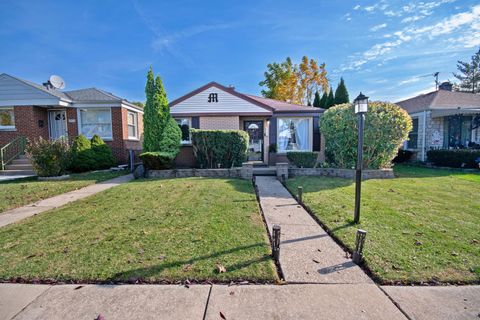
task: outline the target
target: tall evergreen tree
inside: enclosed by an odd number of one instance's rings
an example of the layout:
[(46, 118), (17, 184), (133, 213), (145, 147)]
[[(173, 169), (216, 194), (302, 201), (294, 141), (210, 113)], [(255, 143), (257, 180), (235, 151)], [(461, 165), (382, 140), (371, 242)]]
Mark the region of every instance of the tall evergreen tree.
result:
[(318, 91), (316, 91), (315, 94), (313, 104), (314, 107), (320, 108), (320, 99), (321, 101), (320, 95)]
[(145, 89), (146, 97), (143, 120), (144, 124), (144, 133), (143, 150), (147, 152), (152, 151), (160, 151), (160, 143), (168, 112), (166, 116), (164, 111), (168, 109), (168, 103), (166, 95), (161, 79), (157, 76), (157, 81), (154, 80), (154, 75), (151, 67), (147, 74), (147, 80)]
[(320, 108), (324, 108), (324, 109), (326, 108), (326, 104), (328, 99), (328, 95), (326, 91), (324, 91), (322, 97), (321, 97), (319, 105), (320, 105)]
[(458, 86), (460, 91), (465, 91), (475, 93), (479, 93), (480, 91), (480, 48), (471, 58), (471, 62), (458, 61), (457, 66), (459, 73), (454, 73), (454, 76), (461, 82)]
[(334, 105), (335, 105), (335, 101), (334, 96), (333, 89), (331, 86), (329, 92), (325, 105), (325, 109), (328, 109)]
[(349, 103), (349, 95), (343, 79), (343, 77), (342, 77), (336, 89), (335, 94), (335, 99), (334, 97), (335, 104), (338, 104)]

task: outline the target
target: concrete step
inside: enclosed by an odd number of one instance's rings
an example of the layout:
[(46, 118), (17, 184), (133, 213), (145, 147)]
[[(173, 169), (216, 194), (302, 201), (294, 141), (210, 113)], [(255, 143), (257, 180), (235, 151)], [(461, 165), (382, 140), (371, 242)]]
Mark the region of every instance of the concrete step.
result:
[(13, 163), (5, 166), (5, 170), (24, 170), (33, 171), (33, 166), (29, 163)]
[(11, 164), (30, 164), (30, 160), (27, 158), (18, 158), (13, 160), (12, 159)]
[(253, 170), (253, 175), (256, 176), (276, 176), (276, 168), (274, 167), (254, 167)]
[(9, 175), (13, 176), (18, 175), (35, 175), (35, 172), (32, 170), (0, 170), (0, 175), (5, 176), (9, 176)]

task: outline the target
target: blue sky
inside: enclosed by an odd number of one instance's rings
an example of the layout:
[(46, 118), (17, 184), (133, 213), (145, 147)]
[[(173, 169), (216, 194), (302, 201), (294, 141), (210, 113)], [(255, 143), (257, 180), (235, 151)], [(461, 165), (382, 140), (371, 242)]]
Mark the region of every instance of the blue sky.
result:
[(46, 80), (51, 73), (64, 77), (68, 89), (96, 86), (131, 100), (144, 100), (145, 73), (150, 65), (162, 76), (170, 101), (212, 80), (227, 85), (234, 85), (240, 92), (259, 94), (261, 89), (258, 84), (268, 63), (284, 60), (288, 55), (298, 62), (303, 54), (326, 63), (331, 83), (335, 87), (341, 75), (345, 78), (351, 97), (356, 96), (360, 90), (375, 100), (396, 100), (430, 90), (434, 87), (433, 77), (421, 76), (440, 71), (440, 80), (453, 80), (452, 74), (457, 60), (467, 60), (480, 47), (480, 5), (478, 1), (460, 0), (390, 1), (383, 0), (361, 1), (117, 1), (25, 1), (17, 0), (0, 2), (0, 71), (40, 83)]

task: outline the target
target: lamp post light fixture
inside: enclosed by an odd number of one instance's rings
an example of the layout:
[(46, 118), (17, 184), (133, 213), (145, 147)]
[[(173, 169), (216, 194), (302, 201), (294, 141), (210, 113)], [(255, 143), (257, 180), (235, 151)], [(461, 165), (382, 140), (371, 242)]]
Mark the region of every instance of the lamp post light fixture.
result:
[(365, 114), (368, 110), (368, 98), (360, 92), (357, 98), (354, 100), (355, 112), (358, 116), (358, 143), (357, 154), (356, 173), (355, 196), (354, 223), (359, 223), (360, 219), (361, 190), (362, 173), (363, 161), (363, 146), (364, 130)]

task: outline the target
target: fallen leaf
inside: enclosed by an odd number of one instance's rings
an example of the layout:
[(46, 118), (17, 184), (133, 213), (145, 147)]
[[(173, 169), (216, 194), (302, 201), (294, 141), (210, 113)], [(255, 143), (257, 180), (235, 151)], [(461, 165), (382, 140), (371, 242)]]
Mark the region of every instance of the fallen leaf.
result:
[(318, 260), (314, 259), (312, 259), (312, 261), (318, 264), (319, 263), (320, 263)]
[(458, 256), (458, 253), (454, 251), (452, 251), (451, 255), (454, 256)]
[(415, 245), (419, 246), (423, 244), (421, 241), (417, 241), (416, 240)]
[(84, 287), (82, 286), (84, 285), (81, 285), (76, 287), (75, 286), (74, 290), (78, 290)]
[(221, 318), (222, 319), (226, 320), (226, 319), (225, 315), (221, 312), (219, 312), (219, 314)]
[(190, 271), (192, 269), (192, 265), (190, 264), (188, 264), (183, 267), (183, 271), (186, 272)]
[(217, 264), (216, 267), (217, 272), (220, 273), (225, 273), (227, 271), (225, 267), (223, 265)]
[(100, 314), (93, 320), (105, 320), (105, 318)]

